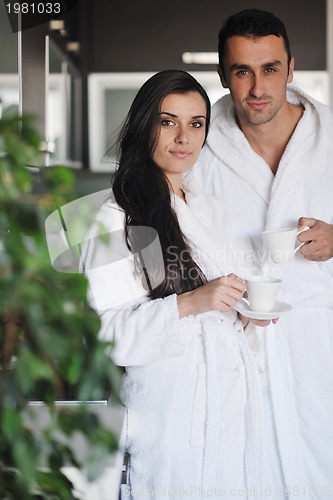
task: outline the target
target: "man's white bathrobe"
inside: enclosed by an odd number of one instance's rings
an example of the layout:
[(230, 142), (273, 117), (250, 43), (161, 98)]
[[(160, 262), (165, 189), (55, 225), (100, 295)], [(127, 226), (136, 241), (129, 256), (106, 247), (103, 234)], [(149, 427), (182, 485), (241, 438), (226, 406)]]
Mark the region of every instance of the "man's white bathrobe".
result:
[[(197, 499), (214, 494), (216, 498), (231, 499), (241, 490), (240, 498), (248, 498), (246, 491), (251, 491), (250, 499), (263, 498), (262, 477), (263, 450), (261, 418), (262, 414), (260, 385), (256, 362), (248, 344), (241, 324), (233, 310), (226, 314), (214, 312), (179, 319), (175, 294), (163, 299), (148, 300), (141, 281), (136, 274), (133, 256), (121, 250), (107, 262), (108, 244), (94, 238), (101, 233), (110, 233), (110, 241), (124, 229), (124, 214), (114, 202), (108, 200), (102, 208), (84, 246), (82, 259), (90, 285), (90, 298), (101, 317), (100, 338), (116, 342), (111, 355), (116, 364), (127, 368), (122, 390), (122, 399), (128, 410), (128, 425), (127, 448), (131, 456), (130, 485), (122, 488), (123, 498), (169, 498), (186, 498)], [(191, 175), (184, 182), (187, 205), (176, 196), (172, 200), (182, 229), (191, 245), (194, 258), (209, 279), (225, 274), (225, 254), (221, 250), (217, 228), (222, 228), (223, 220), (219, 206), (214, 206), (214, 199), (201, 196)]]
[(296, 227), (298, 218), (302, 216), (320, 219), (328, 223), (333, 224), (333, 117), (328, 107), (317, 102), (291, 85), (287, 94), (289, 102), (302, 104), (304, 112), (282, 157), (275, 177), (262, 157), (254, 152), (236, 123), (233, 104), (230, 95), (224, 97), (214, 105), (212, 124), (206, 145), (194, 169), (204, 191), (217, 197), (229, 217), (228, 229), (232, 231), (233, 244), (239, 250), (233, 261), (238, 262), (238, 273), (243, 276), (264, 272), (283, 279), (282, 289), (278, 299), (293, 305), (293, 311), (281, 317), (276, 326), (256, 330), (262, 345), (260, 352), (263, 373), (266, 411), (266, 419), (272, 418), (271, 431), (276, 432), (279, 454), (272, 458), (274, 451), (269, 455), (275, 470), (282, 475), (289, 497), (314, 499), (321, 498), (333, 498), (333, 258), (326, 262), (312, 262), (303, 258), (298, 251), (294, 262), (273, 265), (263, 245), (261, 232), (266, 229)]

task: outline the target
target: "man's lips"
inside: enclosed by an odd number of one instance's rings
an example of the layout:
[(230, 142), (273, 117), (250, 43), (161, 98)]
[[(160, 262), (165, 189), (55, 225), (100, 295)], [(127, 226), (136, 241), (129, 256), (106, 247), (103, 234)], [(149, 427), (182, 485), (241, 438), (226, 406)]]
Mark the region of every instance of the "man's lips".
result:
[(252, 109), (256, 109), (259, 110), (265, 108), (269, 103), (269, 101), (247, 101), (247, 103)]

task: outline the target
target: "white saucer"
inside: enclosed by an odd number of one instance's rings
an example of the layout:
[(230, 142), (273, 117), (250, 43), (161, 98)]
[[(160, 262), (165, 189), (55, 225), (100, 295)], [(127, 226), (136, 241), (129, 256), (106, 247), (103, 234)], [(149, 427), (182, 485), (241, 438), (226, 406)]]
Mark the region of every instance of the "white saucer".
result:
[(292, 309), (292, 305), (282, 302), (276, 301), (275, 305), (273, 310), (268, 312), (258, 312), (252, 311), (249, 307), (248, 302), (245, 299), (239, 300), (233, 308), (244, 316), (251, 319), (265, 320), (269, 320), (274, 319), (280, 316), (280, 315), (289, 311)]

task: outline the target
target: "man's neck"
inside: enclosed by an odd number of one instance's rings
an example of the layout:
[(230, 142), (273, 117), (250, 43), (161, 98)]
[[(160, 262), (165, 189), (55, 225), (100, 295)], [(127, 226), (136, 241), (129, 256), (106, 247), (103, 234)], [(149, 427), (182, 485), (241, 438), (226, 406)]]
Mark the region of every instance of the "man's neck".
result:
[(279, 111), (275, 117), (270, 122), (260, 125), (253, 125), (248, 123), (243, 120), (237, 120), (238, 124), (248, 141), (254, 151), (264, 159), (272, 171), (274, 175), (276, 174), (280, 161), (288, 143), (304, 111), (302, 106), (297, 106), (290, 103), (286, 103), (285, 107)]

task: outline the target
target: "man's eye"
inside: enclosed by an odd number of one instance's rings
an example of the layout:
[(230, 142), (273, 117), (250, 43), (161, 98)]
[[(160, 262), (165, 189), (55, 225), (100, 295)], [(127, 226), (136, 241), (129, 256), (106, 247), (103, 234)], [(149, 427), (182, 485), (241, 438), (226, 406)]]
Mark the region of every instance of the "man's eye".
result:
[(236, 72), (236, 75), (239, 76), (244, 76), (248, 74), (248, 71), (246, 70), (240, 70)]
[(271, 73), (275, 72), (275, 69), (271, 67), (270, 68), (266, 68), (266, 73)]

